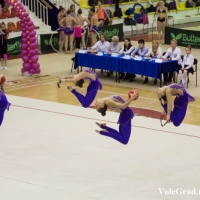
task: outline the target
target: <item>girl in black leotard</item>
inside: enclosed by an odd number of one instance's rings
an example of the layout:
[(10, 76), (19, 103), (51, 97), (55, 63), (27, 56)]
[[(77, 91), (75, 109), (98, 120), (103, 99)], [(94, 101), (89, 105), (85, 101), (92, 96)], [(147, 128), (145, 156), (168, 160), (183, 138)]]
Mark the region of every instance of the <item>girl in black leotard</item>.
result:
[(168, 11), (167, 7), (164, 6), (164, 1), (160, 1), (160, 6), (156, 8), (158, 9), (156, 11), (157, 21), (158, 37), (158, 41), (159, 39), (160, 43), (164, 43), (163, 42), (165, 35), (165, 26), (167, 25), (168, 15)]

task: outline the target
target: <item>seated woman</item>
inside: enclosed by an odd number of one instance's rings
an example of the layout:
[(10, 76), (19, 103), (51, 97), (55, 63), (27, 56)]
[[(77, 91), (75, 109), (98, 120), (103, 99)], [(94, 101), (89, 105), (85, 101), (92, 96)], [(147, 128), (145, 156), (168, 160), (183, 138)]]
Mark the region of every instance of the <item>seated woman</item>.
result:
[(194, 58), (192, 54), (191, 53), (191, 47), (189, 44), (185, 49), (186, 54), (183, 58), (183, 60), (181, 64), (182, 68), (180, 69), (179, 70), (179, 75), (181, 80), (181, 84), (184, 88), (185, 87), (187, 75), (188, 73), (192, 73), (193, 75), (194, 71), (193, 67), (194, 59)]
[(110, 97), (97, 100), (95, 105), (96, 107), (97, 112), (100, 112), (103, 117), (104, 115), (105, 117), (107, 108), (113, 109), (118, 111), (120, 114), (118, 122), (119, 126), (119, 132), (116, 130), (109, 127), (104, 124), (96, 123), (102, 130), (100, 131), (96, 130), (96, 132), (101, 134), (102, 135), (110, 137), (122, 143), (123, 144), (127, 144), (129, 140), (131, 133), (131, 121), (134, 116), (134, 114), (130, 108), (128, 107), (134, 98), (135, 99), (137, 96), (137, 94), (131, 94), (131, 97), (126, 102), (119, 96), (115, 95)]
[[(110, 54), (114, 53), (118, 54), (121, 48), (121, 45), (120, 45), (118, 36), (113, 36), (112, 39), (112, 41), (109, 46), (108, 51), (107, 53)], [(111, 71), (107, 73), (107, 76), (110, 76), (113, 72), (112, 73)]]
[[(131, 55), (132, 51), (133, 53), (134, 47), (131, 43), (130, 39), (129, 38), (125, 38), (124, 41), (124, 46), (119, 52), (119, 54), (130, 55)], [(125, 73), (123, 72), (121, 73), (120, 74), (120, 79), (122, 79), (124, 77)], [(131, 78), (130, 81), (131, 82), (133, 82)], [(128, 74), (125, 76), (128, 77)]]
[(4, 114), (5, 110), (9, 110), (9, 108), (11, 104), (8, 102), (6, 97), (4, 93), (4, 88), (2, 84), (1, 83), (1, 79), (3, 76), (4, 75), (0, 75), (0, 127), (2, 123), (4, 118)]
[(89, 80), (90, 82), (87, 89), (87, 93), (86, 93), (85, 97), (70, 86), (67, 87), (77, 98), (84, 108), (86, 108), (90, 106), (96, 96), (97, 92), (102, 89), (102, 85), (99, 80), (97, 76), (93, 71), (89, 70), (84, 70), (86, 71), (81, 72), (78, 74), (73, 76), (63, 77), (61, 78), (57, 84), (59, 89), (60, 87), (60, 83), (63, 82), (73, 82), (75, 85), (80, 87), (81, 88), (83, 87), (84, 81), (85, 80)]
[[(170, 120), (174, 125), (175, 126), (179, 126), (182, 122), (184, 119), (187, 109), (188, 103), (191, 102), (195, 101), (195, 99), (190, 95), (186, 92), (185, 88), (177, 84), (170, 84), (172, 85), (162, 87), (157, 90), (157, 94), (158, 98), (160, 101), (163, 108), (163, 113), (162, 111), (161, 115), (167, 114), (167, 119), (166, 119), (169, 124)], [(174, 107), (172, 104), (172, 98), (173, 96), (177, 96), (176, 97), (174, 101)], [(173, 107), (173, 111), (172, 109)]]
[[(151, 58), (156, 58), (161, 59), (162, 57), (162, 50), (160, 46), (159, 48), (159, 41), (157, 40), (153, 40), (152, 42), (152, 46), (149, 50), (145, 56), (148, 58), (153, 57)], [(144, 83), (148, 83), (148, 77), (145, 77)], [(156, 85), (157, 83), (157, 79), (154, 79), (154, 83), (152, 84)]]
[[(138, 42), (138, 47), (136, 48), (135, 49), (132, 53), (131, 56), (134, 57), (137, 55), (142, 57), (145, 56), (145, 55), (148, 51), (148, 49), (145, 45), (145, 41), (142, 39), (141, 38)], [(136, 75), (134, 74), (129, 74), (129, 77), (130, 75), (132, 81), (131, 81), (132, 83), (135, 79)]]

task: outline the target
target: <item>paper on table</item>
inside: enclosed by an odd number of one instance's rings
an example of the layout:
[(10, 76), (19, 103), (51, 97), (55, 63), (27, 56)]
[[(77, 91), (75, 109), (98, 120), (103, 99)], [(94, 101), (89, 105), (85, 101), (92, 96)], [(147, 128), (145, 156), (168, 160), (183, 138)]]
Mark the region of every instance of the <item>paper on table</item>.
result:
[(130, 55), (126, 55), (122, 58), (126, 59), (130, 59), (131, 58)]
[(111, 56), (116, 57), (119, 55), (116, 53), (112, 53)]
[(155, 59), (155, 62), (158, 63), (162, 63), (162, 59)]
[(99, 52), (95, 55), (102, 56), (103, 56), (103, 53), (101, 52)]
[(87, 53), (87, 50), (79, 50), (79, 53)]

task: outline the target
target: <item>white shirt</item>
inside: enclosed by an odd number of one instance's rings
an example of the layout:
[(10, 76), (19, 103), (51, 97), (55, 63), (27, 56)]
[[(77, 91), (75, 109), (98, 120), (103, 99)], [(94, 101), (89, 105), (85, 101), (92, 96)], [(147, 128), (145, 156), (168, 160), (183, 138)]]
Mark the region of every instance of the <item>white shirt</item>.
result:
[(183, 66), (187, 66), (186, 69), (188, 69), (192, 67), (194, 62), (194, 58), (192, 54), (187, 54), (183, 57), (182, 68), (186, 68)]
[(130, 53), (134, 50), (134, 46), (131, 46), (129, 50), (126, 48), (124, 50), (124, 47), (121, 49), (119, 53), (122, 53), (126, 55), (127, 54), (132, 54)]
[(167, 59), (169, 57), (173, 60), (177, 60), (179, 65), (180, 64), (182, 63), (181, 54), (181, 49), (177, 47), (176, 47), (174, 51), (172, 51), (172, 47), (170, 47), (167, 52), (162, 58)]
[(150, 48), (146, 55), (158, 58), (162, 58), (162, 51), (161, 47), (158, 47), (158, 49), (156, 55), (154, 55), (154, 51), (153, 53), (152, 48)]
[(109, 46), (108, 51), (110, 51), (112, 53), (119, 53), (119, 52), (121, 48), (121, 47), (120, 43), (117, 43), (114, 47), (114, 43), (112, 41)]
[(93, 50), (97, 49), (98, 52), (107, 52), (109, 47), (109, 42), (108, 41), (104, 41), (104, 43), (103, 43), (100, 41), (99, 41), (92, 47), (90, 48)]

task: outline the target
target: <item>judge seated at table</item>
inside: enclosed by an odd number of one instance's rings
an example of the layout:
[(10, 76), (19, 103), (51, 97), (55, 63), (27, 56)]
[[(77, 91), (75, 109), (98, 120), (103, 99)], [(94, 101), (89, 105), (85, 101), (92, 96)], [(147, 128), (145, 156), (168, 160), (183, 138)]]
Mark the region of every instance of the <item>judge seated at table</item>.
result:
[[(120, 45), (118, 36), (113, 36), (112, 39), (112, 41), (109, 46), (107, 54), (108, 53), (109, 54), (114, 54), (112, 53), (118, 54), (121, 49), (121, 45)], [(107, 74), (108, 77), (112, 74), (114, 73), (112, 71), (108, 71)]]
[(93, 46), (91, 48), (92, 51), (103, 52), (104, 53), (105, 51), (105, 54), (108, 50), (110, 43), (108, 42), (105, 34), (101, 34), (100, 37), (100, 41), (99, 41)]
[[(159, 41), (157, 40), (153, 40), (152, 42), (152, 46), (149, 50), (145, 56), (146, 56), (146, 59), (154, 58), (161, 59), (162, 57), (162, 50), (160, 46), (159, 48)], [(145, 79), (143, 83), (148, 83), (148, 77), (145, 77)], [(157, 79), (154, 79), (154, 80), (153, 84), (156, 85), (157, 83)]]
[[(178, 62), (177, 70), (178, 69), (182, 67), (181, 65), (182, 61), (181, 56), (181, 49), (177, 47), (177, 41), (174, 39), (172, 39), (171, 42), (171, 46), (168, 50), (167, 53), (161, 58), (165, 61), (170, 60), (177, 60)], [(167, 84), (168, 85), (172, 83), (172, 79), (173, 75), (174, 72), (167, 72), (163, 73), (164, 75), (164, 84)]]
[[(119, 54), (130, 55), (131, 55), (131, 54), (134, 49), (134, 47), (131, 43), (129, 38), (125, 38), (124, 41), (124, 46), (119, 52)], [(120, 74), (120, 79), (122, 79), (124, 77), (125, 73), (123, 72), (121, 73)]]
[[(148, 49), (145, 45), (145, 41), (142, 39), (141, 38), (138, 42), (138, 46), (131, 54), (132, 57), (135, 57), (137, 54), (137, 56), (141, 56), (141, 57), (145, 56), (145, 55), (148, 51)], [(127, 79), (130, 78), (131, 81), (129, 82), (134, 82), (136, 75), (134, 74), (129, 74), (129, 78), (128, 76)]]

